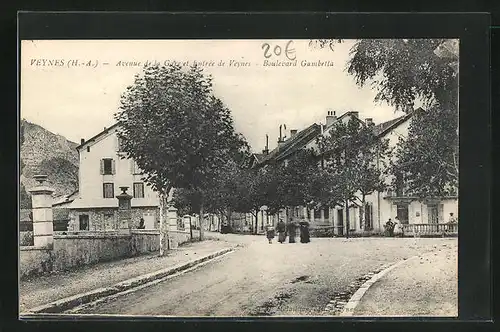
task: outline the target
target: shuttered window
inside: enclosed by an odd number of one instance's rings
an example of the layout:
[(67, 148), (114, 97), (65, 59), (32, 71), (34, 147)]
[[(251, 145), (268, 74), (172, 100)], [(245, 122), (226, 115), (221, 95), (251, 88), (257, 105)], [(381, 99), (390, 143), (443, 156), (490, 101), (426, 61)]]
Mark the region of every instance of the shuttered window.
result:
[(136, 174), (141, 174), (141, 172), (137, 164), (134, 160), (130, 160), (130, 161), (131, 174), (138, 175)]
[(136, 198), (144, 198), (144, 184), (142, 183), (134, 183), (133, 186), (133, 197)]
[(103, 198), (114, 198), (114, 184), (112, 183), (103, 183)]
[(101, 159), (100, 168), (100, 173), (103, 175), (113, 175), (116, 173), (115, 162), (113, 159), (109, 158), (104, 158), (106, 159)]

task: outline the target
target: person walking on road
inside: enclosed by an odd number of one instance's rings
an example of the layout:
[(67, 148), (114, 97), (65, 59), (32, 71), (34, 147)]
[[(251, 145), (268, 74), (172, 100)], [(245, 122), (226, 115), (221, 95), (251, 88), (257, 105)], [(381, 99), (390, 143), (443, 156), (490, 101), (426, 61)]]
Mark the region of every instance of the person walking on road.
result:
[(295, 243), (295, 239), (297, 226), (296, 225), (291, 218), (290, 221), (287, 226), (287, 228), (289, 239), (289, 243)]
[(272, 244), (272, 240), (275, 236), (275, 230), (273, 226), (271, 225), (267, 225), (266, 228), (266, 236), (269, 242), (269, 244)]
[(303, 221), (299, 223), (300, 227), (300, 242), (303, 243), (309, 243), (310, 241), (309, 223), (307, 221)]
[(281, 218), (277, 225), (278, 238), (278, 242), (280, 243), (284, 243), (286, 239), (286, 225), (285, 223)]

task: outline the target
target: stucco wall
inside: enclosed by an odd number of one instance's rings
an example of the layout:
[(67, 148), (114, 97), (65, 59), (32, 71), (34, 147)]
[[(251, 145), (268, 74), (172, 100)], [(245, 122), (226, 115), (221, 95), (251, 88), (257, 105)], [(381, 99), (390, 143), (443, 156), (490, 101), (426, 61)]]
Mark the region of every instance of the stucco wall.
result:
[[(109, 199), (103, 198), (103, 190), (102, 186), (103, 182), (110, 182), (114, 183), (115, 196), (120, 193), (119, 186), (129, 186), (128, 192), (132, 195), (132, 186), (134, 182), (143, 182), (140, 175), (132, 174), (131, 159), (121, 159), (117, 152), (118, 142), (115, 128), (111, 129), (108, 135), (104, 136), (94, 143), (90, 142), (90, 151), (87, 151), (86, 147), (80, 150), (79, 179), (79, 199), (85, 202), (84, 205), (91, 206), (117, 206), (117, 200), (113, 198)], [(144, 185), (144, 198), (136, 198), (132, 200), (132, 206), (145, 206), (158, 205), (158, 196), (150, 186)], [(115, 175), (100, 175), (100, 160), (104, 158), (112, 158), (115, 162)]]

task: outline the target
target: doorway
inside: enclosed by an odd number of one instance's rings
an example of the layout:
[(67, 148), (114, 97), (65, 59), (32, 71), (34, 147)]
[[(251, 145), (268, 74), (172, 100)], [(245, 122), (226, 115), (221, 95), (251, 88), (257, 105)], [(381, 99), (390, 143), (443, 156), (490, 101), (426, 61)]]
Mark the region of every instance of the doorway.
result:
[(397, 208), (397, 216), (401, 224), (408, 224), (409, 222), (409, 212), (408, 205), (406, 204), (399, 205), (398, 203)]
[(337, 225), (338, 235), (343, 236), (344, 232), (344, 218), (343, 209), (339, 209), (338, 211), (337, 209)]

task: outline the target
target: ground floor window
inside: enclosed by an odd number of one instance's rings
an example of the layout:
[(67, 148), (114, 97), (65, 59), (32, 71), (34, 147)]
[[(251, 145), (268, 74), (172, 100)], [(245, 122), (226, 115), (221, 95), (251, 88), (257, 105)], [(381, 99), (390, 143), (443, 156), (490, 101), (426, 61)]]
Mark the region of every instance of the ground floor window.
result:
[(325, 220), (329, 220), (329, 214), (330, 210), (329, 207), (325, 207), (327, 208), (324, 208), (324, 218)]
[(85, 214), (81, 214), (83, 215), (79, 215), (79, 230), (89, 230), (89, 216)]
[(314, 209), (314, 219), (318, 220), (321, 219), (321, 211), (320, 209), (316, 209), (315, 211)]
[(365, 222), (365, 230), (373, 230), (373, 205), (369, 203), (368, 202), (365, 206), (364, 216)]

